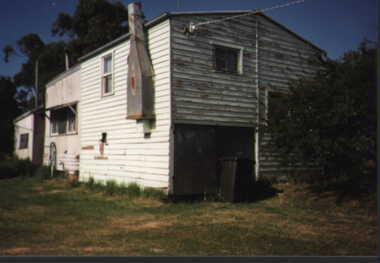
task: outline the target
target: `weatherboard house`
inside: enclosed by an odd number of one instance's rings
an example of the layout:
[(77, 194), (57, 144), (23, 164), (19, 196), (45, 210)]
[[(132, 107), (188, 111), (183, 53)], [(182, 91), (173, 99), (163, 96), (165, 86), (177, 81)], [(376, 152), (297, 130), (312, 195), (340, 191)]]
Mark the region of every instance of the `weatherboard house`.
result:
[(46, 109), (43, 162), (69, 172), (79, 172), (79, 179), (84, 182), (91, 177), (99, 181), (115, 180), (119, 183), (136, 182), (142, 186), (166, 189), (169, 194), (194, 194), (214, 191), (218, 179), (218, 163), (220, 159), (233, 156), (251, 161), (253, 177), (272, 175), (283, 171), (276, 154), (269, 146), (270, 136), (261, 131), (277, 95), (287, 92), (289, 80), (312, 75), (317, 69), (308, 62), (309, 58), (325, 52), (261, 12), (245, 11), (182, 12), (165, 13), (143, 25), (140, 4), (133, 3), (128, 6), (130, 32), (80, 58), (77, 64), (56, 77), (47, 84), (45, 105)]

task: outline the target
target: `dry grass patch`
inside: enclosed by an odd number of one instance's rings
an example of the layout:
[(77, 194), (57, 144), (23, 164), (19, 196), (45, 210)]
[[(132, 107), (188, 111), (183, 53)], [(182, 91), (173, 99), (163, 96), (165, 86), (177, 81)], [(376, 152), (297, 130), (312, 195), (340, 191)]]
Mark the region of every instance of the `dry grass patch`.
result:
[(2, 250), (0, 250), (0, 254), (7, 255), (28, 255), (30, 254), (32, 250), (30, 248), (26, 247), (17, 247), (15, 248), (10, 248)]
[(218, 202), (171, 203), (144, 197), (130, 198), (120, 195), (108, 196), (81, 186), (72, 188), (63, 180), (35, 181), (9, 180), (0, 191), (0, 200), (6, 200), (0, 206), (0, 236), (6, 237), (0, 243), (0, 254), (13, 255), (120, 255), (126, 256), (171, 255), (205, 256), (210, 255), (243, 255), (247, 256), (262, 255), (377, 255), (377, 215), (362, 214), (361, 203), (351, 201), (345, 206), (337, 206), (332, 200), (332, 196), (319, 197), (292, 185), (282, 185), (283, 192), (270, 199), (246, 204), (230, 204)]
[(170, 227), (176, 223), (176, 217), (170, 216), (172, 217), (166, 217), (163, 219), (156, 219), (156, 217), (152, 215), (133, 215), (135, 216), (130, 216), (123, 218), (111, 218), (108, 222), (108, 228), (104, 229), (103, 231), (111, 232), (112, 233), (116, 231), (136, 231), (152, 229), (158, 229)]

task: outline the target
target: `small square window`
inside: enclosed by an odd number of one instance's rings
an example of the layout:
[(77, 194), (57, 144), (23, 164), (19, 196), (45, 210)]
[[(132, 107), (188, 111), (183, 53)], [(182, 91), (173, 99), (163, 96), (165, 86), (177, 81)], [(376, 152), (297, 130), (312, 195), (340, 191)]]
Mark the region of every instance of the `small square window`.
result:
[(24, 149), (28, 148), (28, 138), (29, 134), (27, 133), (23, 134), (20, 135), (20, 140), (19, 149)]
[(102, 95), (105, 95), (112, 94), (113, 90), (113, 58), (111, 53), (110, 55), (103, 56), (102, 65), (102, 79), (101, 83), (102, 87)]
[(242, 73), (241, 66), (241, 57), (242, 49), (228, 47), (216, 45), (214, 45), (215, 70), (219, 72), (230, 73), (235, 73), (240, 74)]

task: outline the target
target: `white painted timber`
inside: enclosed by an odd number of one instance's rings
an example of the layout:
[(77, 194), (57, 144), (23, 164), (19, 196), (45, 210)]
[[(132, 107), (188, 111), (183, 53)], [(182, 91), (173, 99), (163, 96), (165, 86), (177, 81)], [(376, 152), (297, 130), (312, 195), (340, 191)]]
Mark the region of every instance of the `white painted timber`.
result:
[(81, 114), (80, 95), (80, 66), (76, 66), (55, 79), (49, 83), (48, 82), (46, 93), (46, 106), (47, 108), (46, 115), (50, 117), (51, 109), (53, 109), (61, 106), (75, 103), (77, 115), (76, 132), (71, 134), (57, 135), (51, 135), (51, 126), (50, 119), (51, 118), (45, 118), (45, 136), (43, 161), (45, 165), (49, 165), (50, 147), (51, 143), (55, 143), (57, 151), (57, 170), (62, 171), (79, 171), (80, 149), (80, 139), (79, 135)]
[[(21, 159), (28, 159), (32, 160), (33, 154), (33, 144), (34, 114), (32, 113), (22, 118), (15, 122), (15, 139), (14, 141), (15, 145), (14, 147), (15, 151), (14, 151), (16, 156)], [(28, 134), (28, 144), (27, 148), (20, 149), (20, 135), (22, 134)]]
[[(119, 183), (126, 183), (135, 182), (144, 187), (151, 187), (168, 188), (170, 171), (169, 163), (170, 155), (169, 146), (171, 121), (170, 102), (171, 93), (170, 88), (171, 83), (170, 76), (170, 21), (166, 20), (148, 30), (147, 34), (148, 46), (154, 70), (154, 94), (155, 120), (152, 124), (150, 137), (144, 137), (143, 123), (135, 120), (127, 120), (127, 74), (128, 70), (127, 61), (129, 50), (129, 39), (81, 63), (80, 83), (81, 87), (80, 130), (80, 180), (85, 181), (91, 177), (98, 181), (114, 180)], [(112, 96), (101, 97), (101, 58), (108, 53), (113, 53), (113, 76), (114, 92)], [(100, 154), (100, 141), (102, 133), (107, 133), (107, 142), (104, 146), (104, 154)]]

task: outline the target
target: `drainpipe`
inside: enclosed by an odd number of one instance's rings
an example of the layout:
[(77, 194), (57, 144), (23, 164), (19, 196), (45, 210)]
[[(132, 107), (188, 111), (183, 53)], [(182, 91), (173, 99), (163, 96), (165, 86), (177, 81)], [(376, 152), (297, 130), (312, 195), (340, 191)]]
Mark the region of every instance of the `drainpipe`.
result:
[(259, 167), (260, 169), (259, 156), (260, 151), (259, 142), (260, 138), (259, 134), (260, 118), (260, 101), (259, 80), (259, 45), (258, 20), (259, 19), (258, 15), (256, 15), (255, 36), (255, 42), (256, 52), (255, 50), (256, 60), (255, 70), (256, 84), (257, 108), (257, 122), (255, 132), (255, 180), (257, 181), (259, 178)]
[(69, 70), (69, 59), (68, 54), (69, 53), (65, 52), (65, 69), (66, 71)]
[(38, 76), (39, 72), (38, 74), (39, 64), (39, 60), (37, 59), (35, 63), (35, 107), (37, 110), (38, 104), (38, 98), (39, 94), (38, 83)]

